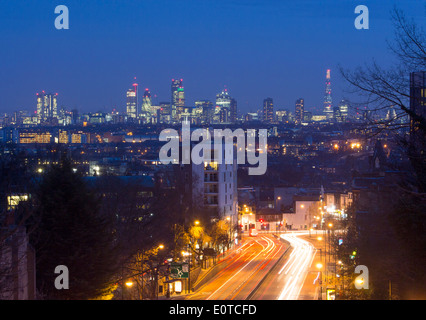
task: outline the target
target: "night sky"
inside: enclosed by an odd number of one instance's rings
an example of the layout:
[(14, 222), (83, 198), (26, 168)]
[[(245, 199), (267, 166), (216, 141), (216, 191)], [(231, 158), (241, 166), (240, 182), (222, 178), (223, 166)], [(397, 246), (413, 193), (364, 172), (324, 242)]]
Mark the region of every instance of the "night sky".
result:
[[(188, 106), (198, 99), (214, 100), (216, 95), (225, 85), (238, 103), (238, 108), (244, 112), (257, 111), (265, 97), (272, 97), (276, 109), (287, 108), (293, 111), (295, 100), (302, 96), (305, 100), (305, 107), (315, 112), (321, 111), (324, 94), (326, 69), (331, 68), (333, 99), (336, 103), (345, 96), (345, 85), (338, 73), (337, 65), (352, 68), (370, 62), (373, 58), (382, 65), (391, 65), (393, 57), (388, 50), (386, 40), (393, 39), (390, 12), (395, 4), (419, 25), (425, 27), (425, 1), (419, 0), (394, 1), (390, 0), (292, 0), (88, 0), (84, 1), (0, 0), (0, 113), (18, 110), (36, 110), (35, 94), (43, 90), (59, 94), (59, 104), (71, 109), (76, 107), (80, 112), (111, 111), (113, 107), (125, 112), (125, 96), (136, 76), (140, 89), (150, 88), (155, 103), (170, 100), (170, 84), (172, 78), (183, 78)], [(361, 4), (369, 7), (370, 30), (358, 30), (354, 28), (355, 7)], [(69, 8), (70, 30), (58, 30), (54, 27), (55, 7), (62, 4)]]

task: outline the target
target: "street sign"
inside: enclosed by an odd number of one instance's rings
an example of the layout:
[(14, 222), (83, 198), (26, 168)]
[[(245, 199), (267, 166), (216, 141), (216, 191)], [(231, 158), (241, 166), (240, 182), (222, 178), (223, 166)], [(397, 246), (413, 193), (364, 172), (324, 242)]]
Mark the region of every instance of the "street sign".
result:
[(326, 299), (329, 300), (335, 300), (336, 294), (335, 289), (327, 288), (326, 291)]
[(188, 278), (189, 274), (189, 272), (188, 263), (171, 263), (170, 274), (171, 277), (173, 278), (184, 279)]
[(216, 251), (212, 248), (205, 248), (203, 251), (204, 256), (209, 256), (216, 257), (217, 255)]

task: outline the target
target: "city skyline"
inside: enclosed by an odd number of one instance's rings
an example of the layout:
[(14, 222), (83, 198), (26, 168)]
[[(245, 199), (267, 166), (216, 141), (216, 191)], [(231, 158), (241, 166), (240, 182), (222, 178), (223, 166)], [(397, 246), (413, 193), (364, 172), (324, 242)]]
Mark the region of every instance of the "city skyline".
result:
[[(192, 108), (195, 110), (201, 102), (206, 102), (210, 103), (215, 107), (221, 109), (225, 107), (232, 112), (226, 117), (232, 117), (232, 123), (235, 122), (237, 115), (243, 116), (251, 112), (257, 113), (261, 118), (265, 116), (265, 101), (274, 99), (269, 97), (263, 99), (263, 104), (256, 110), (237, 110), (236, 106), (237, 102), (229, 93), (227, 86), (225, 85), (221, 92), (217, 93), (215, 99), (197, 99), (191, 105), (185, 104), (185, 92), (183, 83), (183, 79), (171, 79), (171, 99), (169, 100), (160, 98), (155, 94), (151, 97), (151, 92), (149, 88), (141, 89), (144, 93), (140, 100), (139, 97), (140, 93), (138, 89), (139, 84), (135, 76), (133, 82), (126, 91), (125, 103), (121, 106), (113, 106), (108, 110), (84, 111), (69, 107), (66, 102), (60, 101), (59, 93), (51, 94), (55, 96), (55, 107), (53, 111), (49, 111), (56, 114), (52, 117), (57, 117), (58, 108), (67, 112), (74, 110), (87, 114), (96, 113), (111, 113), (126, 115), (130, 118), (139, 118), (152, 107), (159, 108), (168, 114), (175, 114), (181, 107), (180, 114), (186, 108)], [(40, 119), (40, 114), (46, 111), (40, 109), (40, 97), (45, 96), (45, 90), (41, 90), (41, 93), (36, 92), (36, 106), (32, 108), (26, 109), (15, 110), (11, 113), (24, 111), (28, 116), (33, 113)], [(326, 97), (323, 99), (330, 99), (330, 109), (333, 105), (331, 102), (331, 70), (327, 68), (325, 81)], [(293, 110), (291, 106), (272, 106), (271, 113), (271, 117), (277, 111), (284, 111), (297, 114), (297, 110)], [(322, 110), (318, 110), (321, 108), (315, 108), (315, 114), (320, 115), (327, 115), (328, 119), (334, 117), (331, 109), (331, 117), (328, 116), (330, 111)], [(312, 113), (312, 109), (305, 110), (303, 106), (302, 114), (299, 115), (303, 121), (303, 110)], [(164, 103), (170, 104), (170, 110), (163, 107)], [(299, 100), (301, 99), (304, 105), (303, 98), (299, 98), (296, 102), (296, 107)], [(227, 119), (221, 119), (221, 122), (227, 122)], [(340, 98), (339, 104), (345, 100)], [(56, 101), (59, 97), (59, 103)], [(222, 102), (223, 98), (225, 102)]]
[[(263, 99), (272, 96), (276, 108), (292, 109), (296, 98), (304, 97), (306, 110), (321, 113), (324, 94), (324, 70), (332, 69), (333, 95), (336, 103), (345, 97), (344, 83), (338, 72), (338, 65), (350, 68), (378, 57), (386, 64), (391, 64), (391, 56), (382, 54), (387, 50), (386, 40), (392, 39), (390, 11), (395, 3), (410, 17), (417, 18), (424, 12), (423, 4), (409, 0), (402, 5), (393, 0), (384, 5), (378, 1), (369, 2), (371, 29), (358, 30), (353, 26), (355, 2), (340, 3), (330, 0), (320, 4), (310, 1), (303, 1), (298, 3), (265, 1), (200, 2), (188, 1), (183, 5), (164, 0), (157, 2), (122, 2), (118, 4), (111, 1), (95, 2), (85, 5), (72, 1), (68, 3), (70, 18), (70, 30), (56, 30), (54, 26), (54, 7), (49, 1), (1, 3), (1, 28), (8, 31), (1, 36), (5, 47), (0, 56), (5, 65), (1, 78), (3, 84), (0, 89), (0, 111), (5, 112), (34, 108), (34, 94), (42, 90), (60, 93), (60, 104), (85, 112), (110, 111), (113, 107), (124, 112), (126, 107), (124, 93), (135, 76), (141, 88), (149, 88), (153, 97), (159, 101), (169, 101), (170, 92), (169, 81), (174, 78), (184, 78), (186, 105), (193, 106), (196, 100), (212, 100), (226, 86), (238, 103), (238, 108), (243, 112), (254, 112), (261, 108)], [(55, 50), (43, 50), (50, 42)], [(112, 18), (113, 26), (107, 24)], [(339, 33), (331, 31), (339, 28)]]
[[(116, 0), (68, 1), (62, 4), (44, 0), (13, 1), (0, 1), (0, 64), (0, 300), (116, 300), (163, 301), (157, 317), (169, 316), (252, 315), (263, 317), (283, 314), (283, 300), (426, 300), (426, 79), (426, 0), (369, 0), (362, 4), (354, 0), (181, 0)], [(269, 300), (279, 301), (270, 305), (257, 304)], [(203, 300), (215, 301), (204, 308)]]

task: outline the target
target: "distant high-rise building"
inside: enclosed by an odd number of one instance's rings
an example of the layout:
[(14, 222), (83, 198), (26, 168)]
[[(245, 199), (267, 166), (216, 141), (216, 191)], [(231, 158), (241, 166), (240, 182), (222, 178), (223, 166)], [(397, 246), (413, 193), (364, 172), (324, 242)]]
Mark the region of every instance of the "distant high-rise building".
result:
[(302, 98), (298, 98), (300, 99), (296, 100), (295, 107), (295, 123), (296, 125), (300, 125), (304, 120), (304, 99)]
[(259, 119), (259, 114), (257, 113), (247, 113), (245, 116), (245, 121), (249, 122), (254, 121), (258, 121)]
[(386, 113), (385, 120), (390, 122), (393, 121), (397, 119), (397, 115), (395, 110), (394, 107), (395, 106), (391, 106), (387, 111)]
[(348, 118), (349, 110), (349, 105), (347, 101), (345, 100), (341, 100), (338, 105), (339, 111), (341, 117), (341, 121), (339, 122), (346, 122)]
[(179, 114), (183, 112), (183, 108), (185, 105), (185, 96), (183, 84), (183, 79), (172, 79), (171, 90), (171, 114), (172, 118), (178, 118)]
[(273, 99), (271, 98), (265, 98), (263, 102), (263, 122), (268, 123), (272, 123), (274, 120), (274, 116)]
[(58, 118), (57, 98), (58, 94), (46, 93), (43, 90), (41, 93), (37, 93), (37, 120), (39, 124), (41, 124)]
[(142, 109), (142, 110), (146, 111), (151, 112), (152, 100), (150, 92), (148, 88), (146, 88), (143, 96)]
[(171, 103), (169, 102), (160, 102), (159, 105), (159, 111), (158, 122), (161, 123), (170, 123), (171, 121)]
[(235, 123), (237, 119), (237, 102), (236, 100), (232, 98), (230, 104), (229, 121), (231, 123)]
[(304, 111), (303, 114), (303, 122), (311, 122), (312, 120), (313, 115), (312, 112), (308, 111)]
[(339, 107), (334, 107), (333, 110), (333, 116), (334, 122), (338, 122), (339, 123), (344, 122), (343, 119), (342, 114)]
[(281, 110), (277, 110), (275, 113), (276, 120), (279, 122), (288, 122), (288, 110), (287, 110), (279, 109)]
[(191, 113), (191, 117), (192, 123), (199, 124), (205, 123), (204, 117), (203, 114), (203, 107), (202, 103), (198, 100), (196, 101), (195, 102), (195, 106), (192, 108)]
[(198, 100), (196, 101), (195, 102), (195, 107), (198, 108), (202, 108), (201, 122), (209, 124), (212, 123), (213, 119), (214, 111), (214, 107), (212, 102), (207, 100)]
[(326, 76), (326, 86), (324, 100), (324, 109), (323, 111), (326, 116), (327, 119), (332, 119), (333, 117), (332, 101), (331, 88), (331, 76), (330, 74), (331, 70), (329, 69), (327, 69)]
[(77, 124), (78, 122), (79, 117), (79, 113), (77, 109), (73, 109), (72, 111), (71, 109), (72, 124)]
[(137, 89), (138, 85), (139, 84), (135, 83), (133, 85), (133, 89), (129, 89), (127, 92), (126, 99), (127, 97), (126, 104), (126, 112), (129, 120), (133, 121), (137, 119), (138, 117), (138, 94)]
[(141, 109), (139, 113), (139, 118), (145, 123), (151, 123), (157, 118), (157, 114), (155, 106), (152, 105), (152, 99), (151, 94), (148, 88), (146, 88), (142, 98), (142, 102)]
[(225, 108), (221, 108), (219, 112), (219, 122), (222, 123), (228, 123), (229, 121), (229, 113), (227, 109)]
[(226, 88), (222, 90), (222, 92), (217, 94), (216, 97), (216, 112), (219, 116), (218, 117), (218, 122), (223, 123), (230, 122), (231, 104), (233, 99), (232, 98), (229, 93), (227, 89)]

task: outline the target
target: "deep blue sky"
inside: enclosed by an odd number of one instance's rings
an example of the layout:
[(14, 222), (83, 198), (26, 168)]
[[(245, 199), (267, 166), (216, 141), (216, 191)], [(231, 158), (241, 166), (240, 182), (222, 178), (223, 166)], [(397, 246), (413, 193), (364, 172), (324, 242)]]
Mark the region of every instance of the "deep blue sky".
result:
[[(393, 39), (389, 12), (395, 4), (420, 25), (425, 26), (425, 0), (322, 0), (88, 0), (84, 1), (0, 0), (0, 113), (23, 109), (35, 110), (35, 93), (42, 90), (59, 93), (59, 104), (82, 111), (110, 111), (114, 105), (121, 111), (125, 111), (125, 93), (136, 77), (141, 89), (149, 88), (159, 101), (170, 101), (170, 83), (172, 78), (183, 78), (188, 106), (198, 99), (214, 100), (216, 94), (226, 85), (232, 96), (237, 99), (239, 108), (245, 112), (258, 109), (265, 97), (272, 97), (276, 108), (294, 109), (294, 101), (303, 96), (307, 109), (322, 110), (326, 69), (331, 67), (333, 98), (336, 103), (344, 96), (344, 84), (338, 73), (337, 65), (352, 68), (375, 59), (384, 65), (393, 63), (385, 41)], [(355, 7), (360, 4), (368, 5), (370, 15), (370, 30), (358, 30), (354, 28)], [(70, 30), (56, 30), (54, 8), (61, 4), (68, 6), (70, 15)]]

